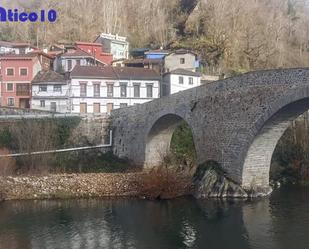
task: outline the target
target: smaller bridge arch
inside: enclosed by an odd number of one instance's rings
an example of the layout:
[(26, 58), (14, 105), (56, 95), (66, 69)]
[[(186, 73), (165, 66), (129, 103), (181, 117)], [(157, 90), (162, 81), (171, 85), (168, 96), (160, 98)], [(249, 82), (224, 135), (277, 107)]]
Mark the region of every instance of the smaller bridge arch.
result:
[(154, 122), (149, 130), (146, 135), (145, 144), (145, 157), (144, 166), (147, 168), (158, 166), (163, 162), (165, 157), (169, 154), (172, 137), (177, 127), (184, 121), (190, 128), (192, 132), (192, 130), (190, 126), (186, 120), (177, 114), (170, 113), (164, 115), (160, 117)]

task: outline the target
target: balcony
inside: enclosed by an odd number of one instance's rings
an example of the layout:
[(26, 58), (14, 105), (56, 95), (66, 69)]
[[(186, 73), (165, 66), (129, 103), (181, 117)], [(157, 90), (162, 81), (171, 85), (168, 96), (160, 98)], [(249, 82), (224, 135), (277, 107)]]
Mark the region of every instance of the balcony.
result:
[(17, 84), (16, 87), (16, 96), (30, 96), (30, 85), (28, 84)]

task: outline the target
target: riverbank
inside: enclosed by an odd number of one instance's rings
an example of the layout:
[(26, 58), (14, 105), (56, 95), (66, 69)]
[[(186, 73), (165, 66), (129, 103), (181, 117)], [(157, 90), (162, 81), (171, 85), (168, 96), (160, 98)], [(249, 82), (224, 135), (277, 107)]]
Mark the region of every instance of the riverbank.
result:
[(5, 200), (20, 200), (43, 199), (58, 199), (79, 198), (122, 197), (137, 197), (153, 199), (162, 198), (176, 197), (188, 194), (191, 190), (191, 181), (189, 177), (169, 176), (163, 176), (156, 172), (147, 173), (143, 172), (138, 172), (134, 173), (100, 173), (78, 174), (55, 174), (44, 176), (29, 176), (7, 177), (0, 177), (0, 199)]

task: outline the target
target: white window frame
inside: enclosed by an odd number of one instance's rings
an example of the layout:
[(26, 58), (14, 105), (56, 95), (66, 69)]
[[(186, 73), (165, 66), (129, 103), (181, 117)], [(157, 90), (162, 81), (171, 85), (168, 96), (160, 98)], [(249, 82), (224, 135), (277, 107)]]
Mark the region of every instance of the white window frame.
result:
[[(106, 84), (107, 94), (108, 99), (109, 98), (113, 98), (114, 96), (114, 82), (107, 82)], [(107, 91), (109, 90), (109, 86), (112, 86), (111, 90), (112, 88), (112, 91), (111, 92)]]
[[(153, 83), (146, 83), (146, 97), (149, 98), (153, 98)], [(151, 88), (151, 96), (148, 96), (148, 89), (149, 85)]]
[[(6, 83), (6, 92), (14, 92), (14, 83)], [(8, 90), (8, 84), (12, 84), (12, 90)]]
[[(184, 83), (184, 76), (178, 76), (178, 80), (180, 85), (183, 85)], [(182, 79), (182, 82), (179, 80)]]
[[(8, 97), (7, 100), (7, 106), (15, 106), (15, 98), (13, 97)], [(9, 100), (12, 99), (13, 101), (13, 105), (9, 105)]]
[[(47, 90), (47, 85), (39, 85), (39, 92), (47, 92), (48, 88)], [(42, 91), (41, 88), (42, 87), (46, 87), (46, 91)]]
[[(40, 107), (45, 108), (46, 106), (46, 101), (44, 100), (40, 100)], [(43, 104), (43, 105), (42, 106), (42, 104)]]
[[(28, 68), (24, 67), (20, 67), (19, 70), (19, 76), (28, 76), (28, 72), (29, 72)], [(22, 75), (21, 72), (22, 69), (26, 69), (27, 70), (27, 74), (26, 75)]]
[[(133, 97), (136, 98), (141, 98), (141, 83), (135, 82), (133, 84)], [(137, 95), (140, 95), (136, 97), (135, 94), (135, 86), (138, 86), (139, 92), (139, 94)]]
[[(14, 77), (15, 75), (15, 68), (13, 67), (10, 67), (6, 68), (6, 76), (10, 77)], [(8, 73), (8, 69), (13, 69), (13, 75), (8, 75), (7, 71)]]
[(189, 85), (193, 85), (194, 83), (194, 79), (191, 75), (189, 78)]
[[(62, 86), (60, 85), (54, 84), (53, 87), (53, 92), (60, 92), (61, 94), (62, 90)], [(55, 91), (55, 87), (60, 87), (60, 90), (59, 91)]]

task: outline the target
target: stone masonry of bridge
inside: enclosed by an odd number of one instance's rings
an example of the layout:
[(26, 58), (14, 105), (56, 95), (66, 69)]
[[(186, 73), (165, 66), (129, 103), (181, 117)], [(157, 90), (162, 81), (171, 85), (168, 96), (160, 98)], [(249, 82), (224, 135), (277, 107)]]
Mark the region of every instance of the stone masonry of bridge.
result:
[(309, 69), (288, 69), (270, 70), (253, 72), (215, 82), (185, 91), (144, 104), (112, 111), (112, 125), (114, 134), (113, 143), (113, 150), (116, 155), (132, 160), (136, 164), (152, 167), (159, 164), (168, 151), (173, 131), (183, 119), (191, 128), (197, 155), (198, 163), (203, 163), (209, 161), (217, 161), (227, 173), (229, 177), (238, 183), (246, 189), (258, 189), (262, 191), (269, 191), (269, 172), (272, 155), (278, 141), (293, 119), (309, 109)]

